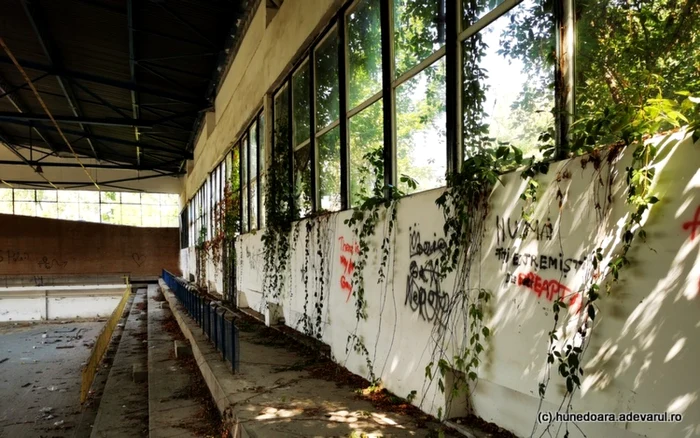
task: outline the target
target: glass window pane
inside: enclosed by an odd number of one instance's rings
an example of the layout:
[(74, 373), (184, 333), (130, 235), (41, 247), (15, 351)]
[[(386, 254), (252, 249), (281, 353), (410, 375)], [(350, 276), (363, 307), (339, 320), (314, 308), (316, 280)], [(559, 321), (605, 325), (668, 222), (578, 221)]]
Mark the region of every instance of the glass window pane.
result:
[[(58, 218), (66, 220), (80, 220), (80, 212), (79, 203), (68, 203), (58, 202)], [(61, 195), (61, 192), (59, 192), (59, 199)]]
[(338, 126), (317, 139), (319, 159), (318, 165), (319, 175), (319, 179), (320, 209), (330, 211), (336, 211), (341, 209), (340, 188), (340, 146), (339, 128)]
[(121, 195), (122, 200), (122, 204), (141, 204), (141, 198), (140, 193), (128, 192), (122, 192)]
[(153, 205), (142, 205), (142, 225), (145, 227), (159, 227), (160, 225), (161, 214), (160, 211), (159, 206)]
[(246, 136), (241, 143), (241, 154), (242, 152), (241, 164), (242, 168), (241, 169), (242, 180), (244, 184), (247, 184), (248, 180), (248, 140)]
[(445, 44), (445, 2), (436, 0), (394, 0), (394, 26), (395, 74), (397, 78), (414, 66), (420, 63)]
[(41, 202), (37, 204), (37, 216), (47, 218), (54, 218), (54, 219), (58, 218), (58, 204), (54, 202)]
[(89, 203), (85, 203), (80, 205), (80, 219), (84, 221), (95, 222), (100, 222), (100, 215), (99, 204)]
[(257, 222), (257, 180), (253, 180), (250, 184), (250, 229), (258, 229)]
[(309, 63), (305, 62), (294, 74), (292, 78), (293, 102), (293, 126), (294, 146), (300, 144), (309, 139), (311, 126), (310, 125), (310, 102), (309, 95), (311, 86), (310, 82)]
[[(446, 166), (446, 147), (445, 82), (445, 62), (444, 57), (397, 88), (396, 98), (397, 138), (397, 181), (403, 174), (417, 180), (418, 187), (415, 191), (423, 191), (444, 185)], [(399, 182), (398, 187), (407, 193), (412, 191), (404, 184)]]
[(248, 197), (244, 194), (248, 192), (247, 191), (247, 186), (243, 186), (243, 191), (244, 195), (241, 197), (242, 203), (242, 215), (241, 224), (243, 234), (249, 230), (248, 225)]
[(81, 191), (79, 196), (80, 202), (97, 203), (99, 202), (99, 192), (95, 191)]
[(489, 12), (498, 6), (504, 0), (462, 0), (463, 2), (462, 6), (463, 14), (462, 30), (465, 30), (480, 19), (482, 18)]
[(141, 196), (141, 202), (142, 204), (153, 205), (159, 205), (161, 202), (161, 196), (160, 194), (152, 193), (142, 193)]
[(35, 199), (35, 191), (32, 189), (15, 189), (14, 192), (14, 200), (17, 201), (34, 201)]
[[(469, 158), (485, 148), (495, 148), (501, 145), (510, 145), (520, 148), (525, 156), (531, 156), (538, 151), (540, 134), (554, 129), (554, 116), (552, 110), (554, 106), (554, 66), (544, 61), (554, 50), (554, 39), (551, 26), (538, 29), (516, 30), (532, 19), (532, 8), (540, 9), (532, 0), (527, 0), (463, 43), (463, 127), (464, 157)], [(523, 52), (522, 46), (531, 47), (527, 52)]]
[(267, 152), (265, 142), (265, 119), (262, 113), (259, 118), (259, 130), (260, 134), (259, 141), (259, 147), (260, 151), (259, 158), (260, 175), (259, 179), (260, 185), (259, 193), (260, 199), (260, 203), (259, 201), (261, 211), (260, 216), (260, 228), (264, 228), (265, 224), (265, 190), (266, 176), (265, 178), (266, 170), (266, 154)]
[(36, 203), (32, 201), (30, 202), (19, 201), (15, 201), (15, 214), (17, 215), (32, 216), (36, 216)]
[(120, 203), (121, 201), (121, 197), (119, 192), (101, 192), (101, 202), (104, 203)]
[(316, 110), (316, 130), (318, 131), (339, 118), (339, 91), (338, 68), (338, 50), (337, 33), (334, 29), (320, 45), (315, 54)]
[(347, 19), (347, 31), (348, 81), (348, 108), (353, 108), (381, 90), (382, 71), (380, 15), (379, 0), (361, 0), (349, 13)]
[(0, 201), (0, 213), (3, 214), (13, 214), (13, 203), (10, 201)]
[(0, 201), (12, 201), (13, 199), (12, 189), (6, 188), (8, 189), (2, 188), (0, 188)]
[(250, 146), (249, 150), (250, 158), (250, 178), (251, 180), (257, 177), (257, 157), (258, 153), (257, 149), (258, 145), (256, 131), (257, 127), (257, 123), (254, 123), (251, 127), (250, 131), (249, 140)]
[(126, 225), (137, 226), (142, 226), (141, 213), (141, 206), (137, 205), (123, 204), (122, 207), (122, 224)]
[[(368, 166), (368, 159), (372, 157), (378, 158), (383, 161), (383, 110), (382, 99), (350, 118), (349, 125), (350, 185), (351, 197), (350, 202), (352, 207), (359, 205), (364, 197), (373, 195), (374, 184), (378, 176), (373, 173), (373, 167)], [(378, 188), (380, 191), (384, 184), (383, 179), (379, 184)]]
[(80, 196), (80, 191), (59, 190), (57, 194), (58, 202), (62, 202), (75, 203), (79, 202)]
[(160, 210), (161, 226), (166, 226), (170, 227), (173, 225), (167, 225), (173, 223), (174, 218), (176, 226), (179, 226), (179, 215), (177, 206), (167, 206), (165, 207), (161, 207)]
[(298, 213), (298, 217), (304, 217), (312, 212), (311, 176), (310, 149), (310, 145), (308, 144), (294, 152), (294, 197), (295, 207)]
[(104, 223), (117, 224), (121, 224), (121, 205), (117, 204), (101, 204), (101, 221)]
[(57, 191), (55, 190), (36, 190), (36, 193), (37, 201), (56, 202), (57, 200)]

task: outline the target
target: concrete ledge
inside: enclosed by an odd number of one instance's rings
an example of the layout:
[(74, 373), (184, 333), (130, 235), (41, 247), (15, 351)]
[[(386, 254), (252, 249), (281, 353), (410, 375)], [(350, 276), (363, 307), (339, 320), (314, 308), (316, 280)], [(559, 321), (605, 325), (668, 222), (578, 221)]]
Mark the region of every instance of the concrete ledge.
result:
[(132, 369), (132, 380), (137, 383), (146, 382), (148, 379), (148, 372), (146, 368), (141, 364), (133, 364)]
[(190, 345), (181, 341), (175, 340), (174, 343), (174, 347), (175, 357), (178, 358), (188, 356), (192, 356), (192, 349)]
[(247, 431), (245, 427), (238, 419), (235, 413), (234, 408), (236, 402), (232, 395), (238, 390), (243, 389), (235, 381), (227, 363), (221, 359), (220, 354), (208, 340), (198, 325), (189, 317), (174, 295), (163, 281), (159, 280), (160, 286), (174, 316), (184, 336), (189, 340), (193, 355), (221, 415), (223, 420), (229, 425), (232, 438), (251, 438), (251, 434)]

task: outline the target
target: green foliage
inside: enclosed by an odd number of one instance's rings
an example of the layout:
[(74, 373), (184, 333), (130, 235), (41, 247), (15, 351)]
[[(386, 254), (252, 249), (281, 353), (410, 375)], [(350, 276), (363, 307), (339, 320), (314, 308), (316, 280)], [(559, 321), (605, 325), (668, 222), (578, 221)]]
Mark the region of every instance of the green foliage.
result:
[(286, 89), (276, 101), (276, 105), (280, 110), (275, 121), (275, 140), (272, 146), (272, 150), (265, 187), (265, 202), (266, 226), (262, 238), (264, 249), (264, 274), (263, 295), (272, 297), (276, 299), (282, 294), (285, 288), (285, 280), (290, 250), (290, 234), (292, 222), (296, 217), (293, 200), (293, 193), (289, 183), (290, 179), (289, 169), (290, 149), (288, 143), (288, 125), (286, 115), (286, 94), (290, 91)]

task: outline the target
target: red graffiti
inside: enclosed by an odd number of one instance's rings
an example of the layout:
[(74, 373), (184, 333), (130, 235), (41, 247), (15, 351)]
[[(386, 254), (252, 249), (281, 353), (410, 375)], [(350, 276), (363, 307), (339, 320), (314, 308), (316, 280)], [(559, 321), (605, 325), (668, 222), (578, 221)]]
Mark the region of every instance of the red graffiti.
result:
[(348, 259), (345, 255), (341, 255), (340, 260), (341, 265), (343, 265), (345, 274), (352, 274), (355, 268), (355, 266), (354, 261)]
[(360, 254), (360, 248), (358, 243), (351, 244), (345, 242), (344, 236), (340, 236), (339, 240), (342, 253), (346, 253), (350, 255), (341, 254), (340, 258), (340, 262), (343, 268), (343, 272), (340, 281), (340, 288), (348, 292), (346, 302), (348, 302), (352, 294), (352, 283), (348, 280), (352, 275), (355, 269), (355, 264), (352, 258), (352, 254)]
[(571, 294), (572, 290), (555, 280), (546, 280), (532, 272), (525, 274), (519, 273), (517, 277), (517, 285), (524, 286), (532, 290), (540, 298), (544, 292), (547, 300), (553, 301), (555, 297), (564, 297), (570, 294), (569, 307), (576, 313), (580, 312), (582, 303), (581, 297), (580, 293)]
[(352, 294), (352, 284), (346, 279), (345, 275), (342, 275), (340, 281), (340, 285), (341, 289), (346, 291), (348, 292), (348, 296), (347, 297), (346, 302), (348, 302)]
[(350, 244), (345, 242), (344, 236), (340, 236), (339, 239), (341, 247), (341, 252), (346, 252), (352, 254), (360, 254), (360, 248), (358, 243)]
[(689, 221), (682, 224), (682, 228), (685, 230), (690, 230), (691, 236), (691, 242), (696, 237), (696, 233), (700, 226), (700, 206), (698, 206), (696, 210), (692, 221)]

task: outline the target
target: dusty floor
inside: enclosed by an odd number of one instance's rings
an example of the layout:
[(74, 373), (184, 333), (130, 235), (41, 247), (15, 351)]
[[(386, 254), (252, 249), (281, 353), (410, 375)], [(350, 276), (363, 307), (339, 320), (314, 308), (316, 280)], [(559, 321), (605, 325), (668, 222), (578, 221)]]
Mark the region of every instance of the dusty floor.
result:
[(25, 325), (0, 325), (0, 411), (0, 437), (16, 438), (27, 437), (73, 437), (76, 426), (80, 423), (82, 414), (79, 400), (82, 364), (88, 359), (94, 341), (99, 334), (104, 322), (72, 322), (64, 324), (60, 323)]

